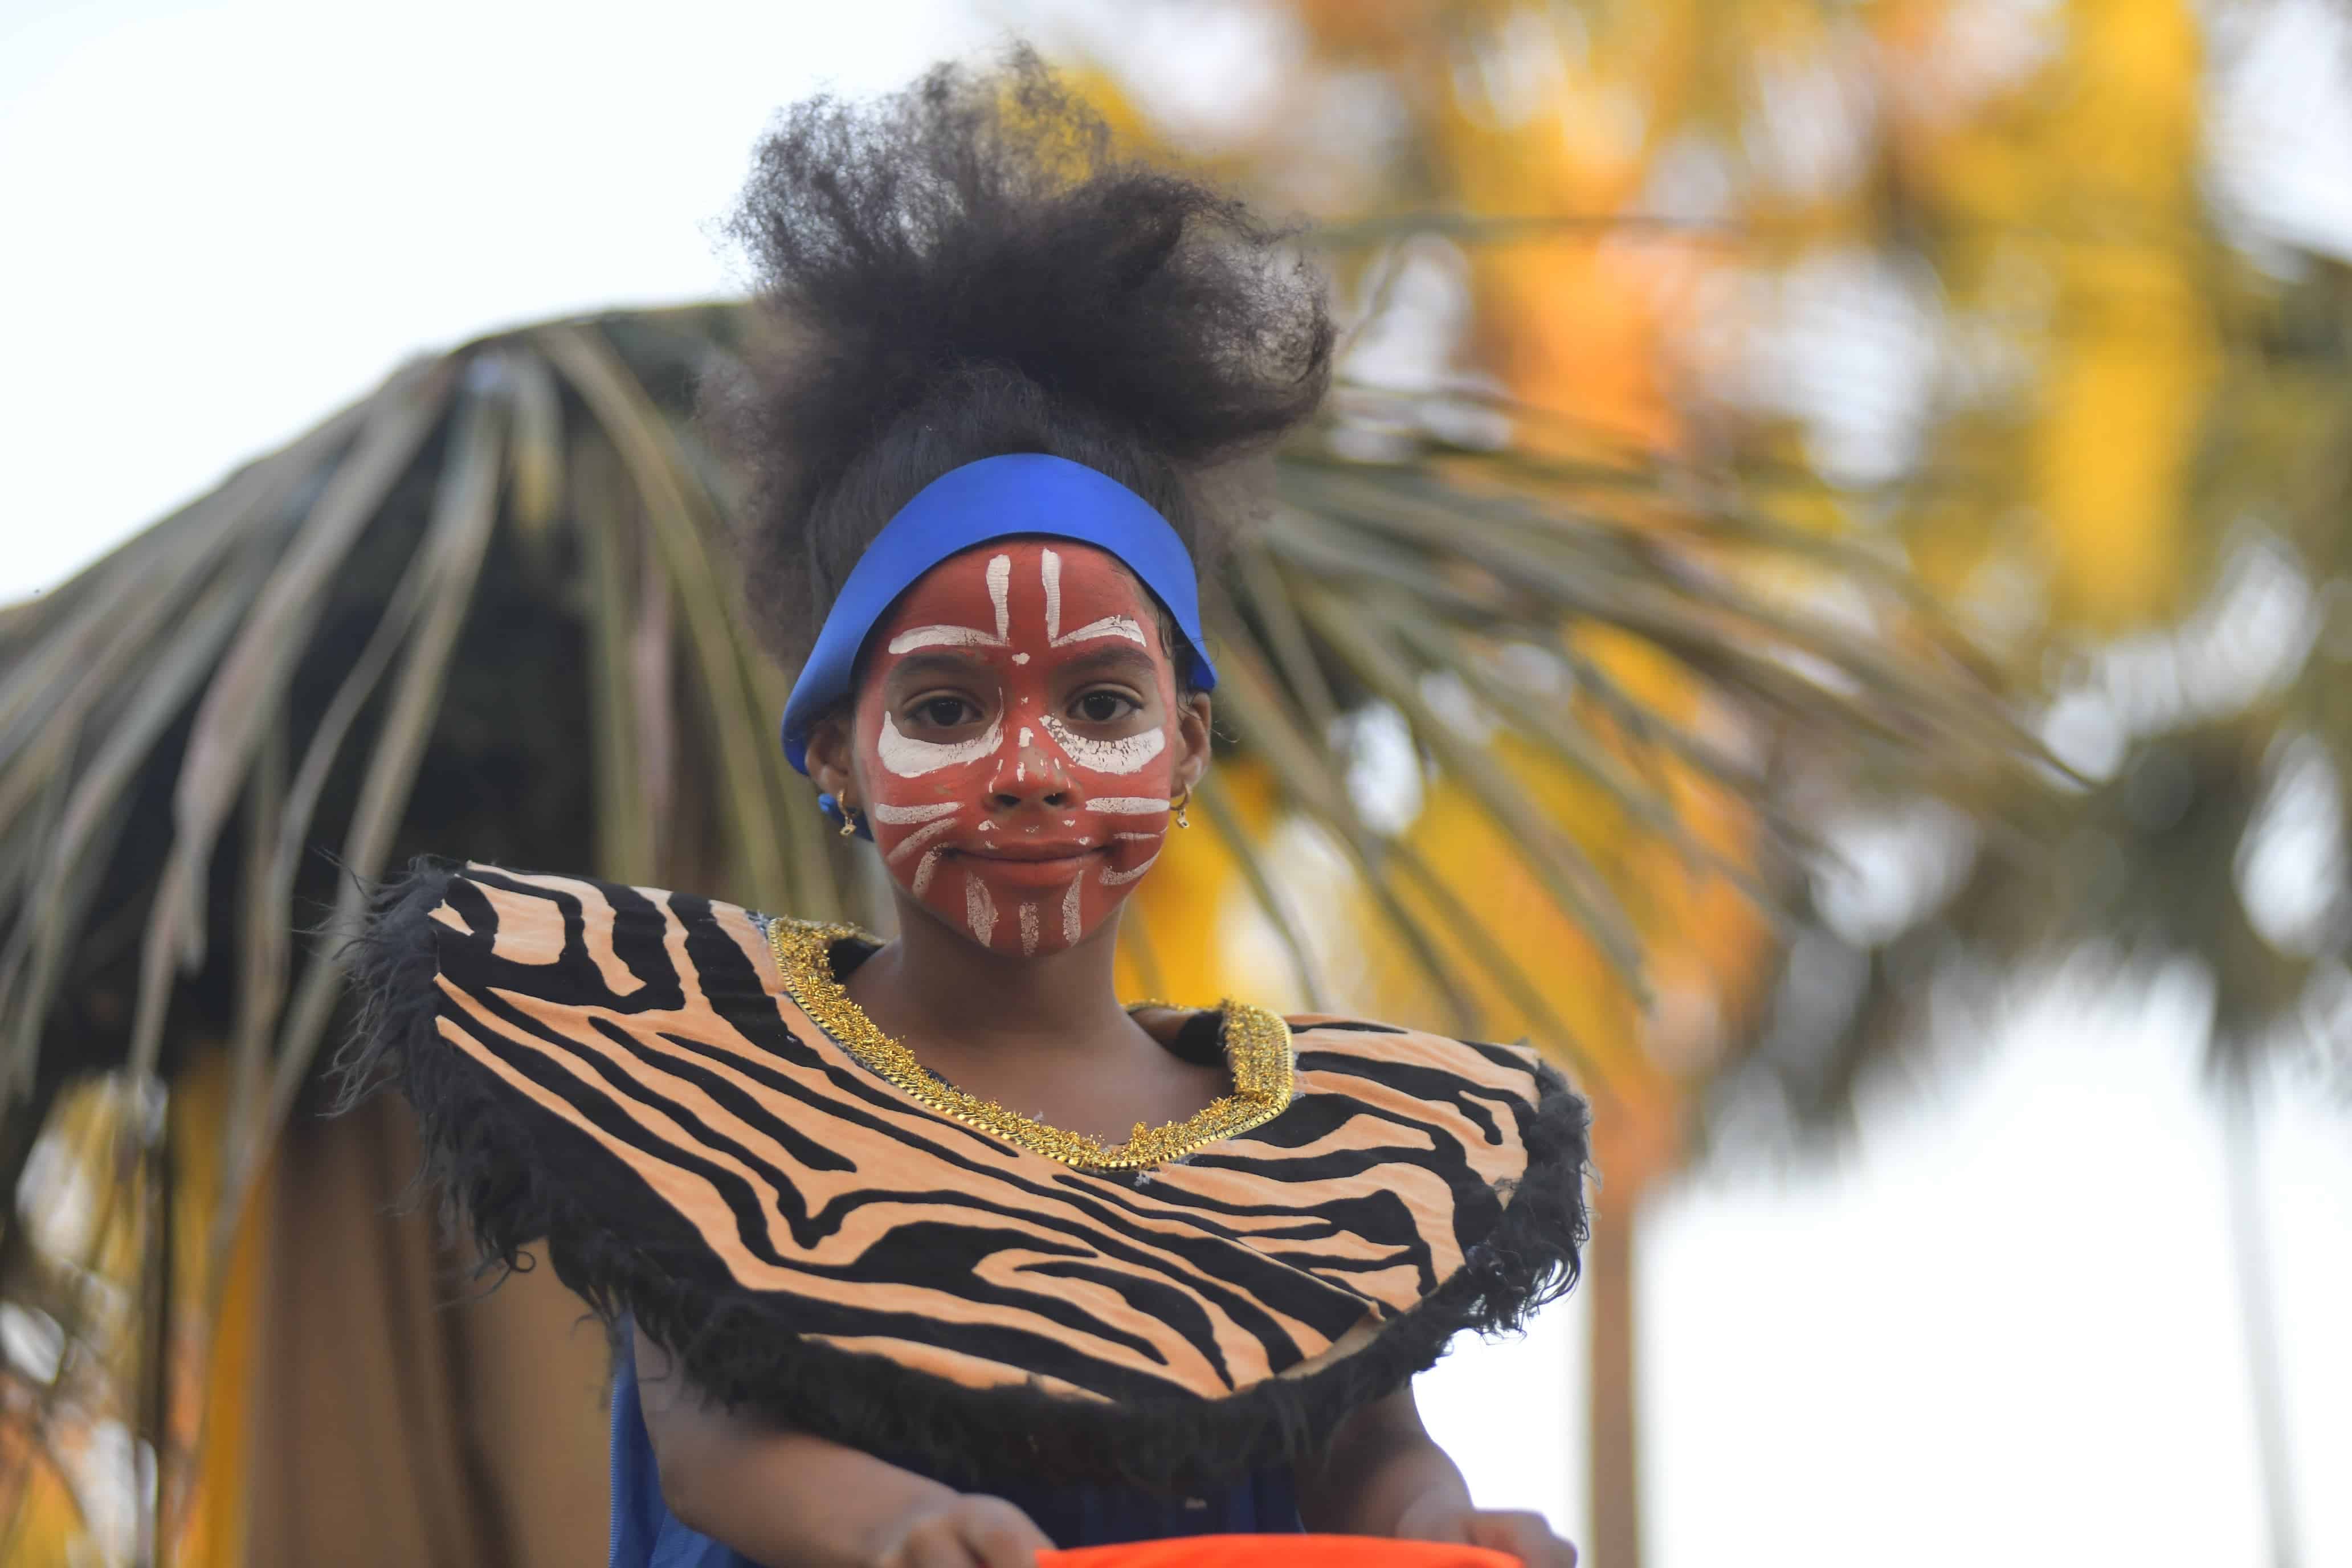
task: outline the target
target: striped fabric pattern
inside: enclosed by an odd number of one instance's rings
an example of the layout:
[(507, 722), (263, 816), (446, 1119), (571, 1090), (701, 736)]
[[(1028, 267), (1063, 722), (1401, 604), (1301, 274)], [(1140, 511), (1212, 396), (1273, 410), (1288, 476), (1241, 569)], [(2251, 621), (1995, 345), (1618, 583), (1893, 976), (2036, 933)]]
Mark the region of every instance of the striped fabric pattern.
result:
[(1066, 1165), (931, 1112), (867, 1068), (812, 1021), (782, 986), (761, 916), (706, 898), (473, 865), (442, 881), (429, 917), (434, 997), (426, 1048), (453, 1052), (466, 1079), (514, 1118), (516, 1161), (562, 1163), (557, 1181), (629, 1240), (640, 1265), (685, 1279), (811, 1343), (887, 1361), (970, 1391), (1016, 1387), (1082, 1402), (1213, 1401), (1325, 1368), (1360, 1350), (1462, 1270), (1528, 1172), (1530, 1126), (1560, 1081), (1525, 1047), (1475, 1044), (1347, 1018), (1294, 1016), (1295, 1098), (1272, 1121), (1143, 1173), (1093, 1172)]

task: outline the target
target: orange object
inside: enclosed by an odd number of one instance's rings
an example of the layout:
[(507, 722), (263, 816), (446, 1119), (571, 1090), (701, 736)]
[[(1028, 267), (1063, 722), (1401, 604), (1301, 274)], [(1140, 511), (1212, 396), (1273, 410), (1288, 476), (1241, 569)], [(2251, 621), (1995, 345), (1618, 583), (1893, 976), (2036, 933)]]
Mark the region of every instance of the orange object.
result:
[(1519, 1560), (1501, 1552), (1466, 1545), (1345, 1535), (1292, 1534), (1234, 1534), (1184, 1537), (1039, 1553), (1038, 1568), (1520, 1568)]

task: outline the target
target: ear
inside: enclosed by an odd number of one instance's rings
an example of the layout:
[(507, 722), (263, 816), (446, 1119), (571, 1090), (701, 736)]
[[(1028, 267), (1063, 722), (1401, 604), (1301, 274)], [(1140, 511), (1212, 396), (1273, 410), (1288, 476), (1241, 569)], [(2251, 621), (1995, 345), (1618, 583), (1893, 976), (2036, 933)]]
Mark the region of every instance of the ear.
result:
[(1177, 744), (1172, 783), (1181, 790), (1189, 792), (1196, 785), (1210, 765), (1212, 751), (1212, 712), (1209, 694), (1195, 692), (1181, 701), (1177, 710)]
[(837, 711), (821, 719), (810, 731), (804, 750), (809, 776), (820, 790), (850, 805), (857, 803), (853, 751), (846, 715)]

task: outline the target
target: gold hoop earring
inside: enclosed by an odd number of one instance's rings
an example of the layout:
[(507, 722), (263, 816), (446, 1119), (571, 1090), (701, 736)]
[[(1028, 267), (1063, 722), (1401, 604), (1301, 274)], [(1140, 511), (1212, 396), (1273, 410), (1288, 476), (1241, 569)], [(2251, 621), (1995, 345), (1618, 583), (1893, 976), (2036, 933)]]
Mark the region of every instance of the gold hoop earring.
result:
[(1175, 804), (1175, 816), (1177, 826), (1181, 828), (1189, 827), (1189, 820), (1186, 812), (1192, 792), (1188, 785), (1183, 795)]
[(856, 818), (856, 808), (845, 804), (840, 808), (843, 822), (838, 833), (842, 837), (855, 837), (857, 832), (857, 824)]

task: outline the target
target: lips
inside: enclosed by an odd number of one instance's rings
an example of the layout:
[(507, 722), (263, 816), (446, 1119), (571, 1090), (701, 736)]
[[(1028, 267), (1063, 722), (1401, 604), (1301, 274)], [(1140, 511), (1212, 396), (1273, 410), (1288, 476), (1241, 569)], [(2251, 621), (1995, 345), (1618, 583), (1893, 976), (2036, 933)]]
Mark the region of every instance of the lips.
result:
[(1013, 861), (1041, 861), (1078, 858), (1099, 851), (1100, 847), (1063, 840), (1021, 839), (957, 849), (956, 853), (981, 859)]
[(1071, 842), (1029, 842), (993, 844), (985, 848), (960, 848), (951, 852), (954, 858), (963, 860), (989, 880), (1019, 887), (1058, 888), (1083, 873), (1090, 863), (1107, 853), (1106, 847), (1083, 846)]

